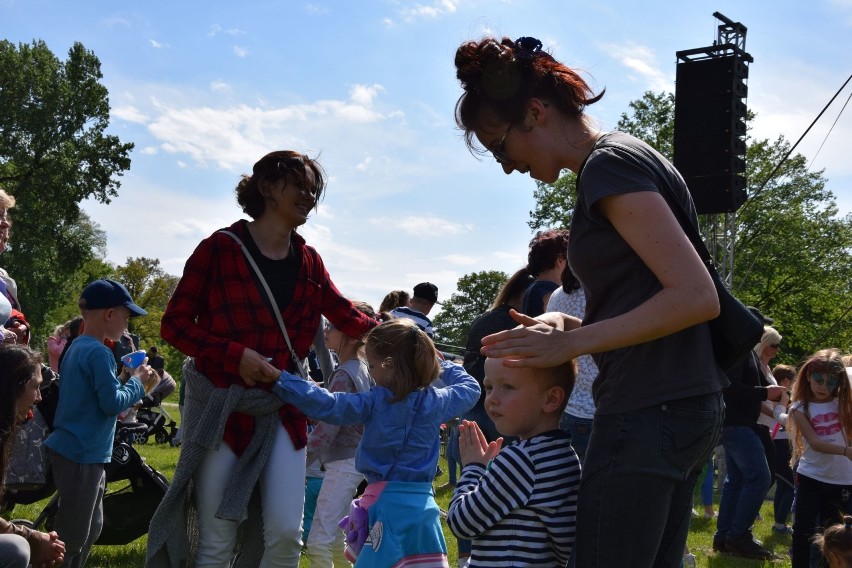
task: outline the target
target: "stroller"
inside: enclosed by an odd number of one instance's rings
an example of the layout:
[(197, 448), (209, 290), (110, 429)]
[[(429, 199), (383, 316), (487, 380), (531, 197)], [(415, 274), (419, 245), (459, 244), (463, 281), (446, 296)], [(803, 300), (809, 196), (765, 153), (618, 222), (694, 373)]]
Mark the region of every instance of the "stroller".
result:
[[(177, 432), (177, 423), (162, 405), (162, 401), (176, 389), (176, 381), (165, 371), (160, 383), (147, 395), (142, 399), (137, 408), (135, 418), (138, 424), (142, 424), (146, 427), (135, 431), (130, 441), (145, 445), (152, 436), (157, 443), (170, 443)], [(125, 422), (120, 425), (121, 428), (126, 428), (132, 424)]]
[[(147, 533), (150, 520), (167, 490), (169, 483), (165, 476), (148, 465), (126, 439), (138, 426), (119, 427), (117, 426), (110, 463), (105, 466), (106, 479), (107, 483), (127, 481), (120, 489), (106, 492), (103, 502), (104, 520), (102, 532), (96, 543), (100, 545), (121, 545), (129, 543)], [(15, 523), (48, 532), (52, 530), (59, 503), (59, 499), (53, 478), (45, 456), (45, 463), (41, 466), (45, 478), (38, 483), (33, 480), (11, 479), (7, 476), (7, 487), (3, 499), (2, 508), (4, 512), (11, 512), (17, 504), (31, 504), (54, 495), (35, 520), (13, 519)], [(58, 398), (58, 390), (54, 390), (49, 396)], [(52, 413), (49, 420), (52, 426)], [(48, 400), (48, 407), (52, 402)]]

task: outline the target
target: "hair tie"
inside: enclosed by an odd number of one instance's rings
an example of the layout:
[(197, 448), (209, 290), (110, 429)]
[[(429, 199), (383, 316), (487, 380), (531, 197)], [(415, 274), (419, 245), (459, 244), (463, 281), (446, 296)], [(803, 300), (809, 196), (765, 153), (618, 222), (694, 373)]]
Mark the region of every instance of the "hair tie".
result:
[(533, 37), (520, 37), (515, 42), (515, 49), (518, 51), (519, 55), (523, 55), (530, 56), (538, 52), (542, 49), (543, 45), (541, 41)]

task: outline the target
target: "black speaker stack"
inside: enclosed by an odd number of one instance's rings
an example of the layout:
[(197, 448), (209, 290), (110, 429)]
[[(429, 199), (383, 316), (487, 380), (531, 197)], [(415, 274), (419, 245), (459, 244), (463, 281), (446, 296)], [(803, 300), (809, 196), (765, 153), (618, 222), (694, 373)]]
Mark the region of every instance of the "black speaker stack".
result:
[(732, 45), (717, 45), (708, 48), (679, 52), (676, 74), (674, 139), (674, 164), (686, 181), (699, 214), (716, 214), (736, 211), (746, 200), (745, 158), (746, 108), (748, 65), (752, 57)]

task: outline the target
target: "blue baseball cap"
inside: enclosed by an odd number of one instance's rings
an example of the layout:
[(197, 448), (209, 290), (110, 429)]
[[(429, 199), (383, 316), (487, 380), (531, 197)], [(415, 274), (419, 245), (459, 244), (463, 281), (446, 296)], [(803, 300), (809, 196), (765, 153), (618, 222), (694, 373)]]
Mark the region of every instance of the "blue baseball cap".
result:
[(111, 279), (100, 279), (94, 281), (87, 286), (82, 293), (80, 299), (79, 304), (82, 309), (107, 309), (119, 306), (125, 306), (131, 311), (131, 317), (148, 315), (148, 312), (133, 302), (133, 300), (127, 289), (120, 283)]

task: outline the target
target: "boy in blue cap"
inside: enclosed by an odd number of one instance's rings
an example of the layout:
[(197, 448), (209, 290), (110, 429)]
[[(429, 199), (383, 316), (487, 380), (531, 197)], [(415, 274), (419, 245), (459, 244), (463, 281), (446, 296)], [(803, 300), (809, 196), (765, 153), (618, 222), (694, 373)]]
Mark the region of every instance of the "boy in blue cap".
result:
[(78, 302), (83, 319), (83, 332), (69, 348), (61, 364), (61, 389), (53, 431), (46, 441), (60, 501), (54, 527), (66, 544), (65, 567), (84, 567), (92, 546), (100, 534), (103, 524), (102, 502), (105, 490), (105, 464), (110, 462), (117, 415), (137, 402), (159, 382), (159, 375), (144, 363), (132, 372), (125, 367), (118, 377), (113, 353), (104, 343), (105, 339), (118, 340), (126, 327), (130, 317), (147, 315), (146, 311), (134, 303), (127, 289), (120, 283), (110, 279), (101, 279), (93, 282), (85, 288)]

